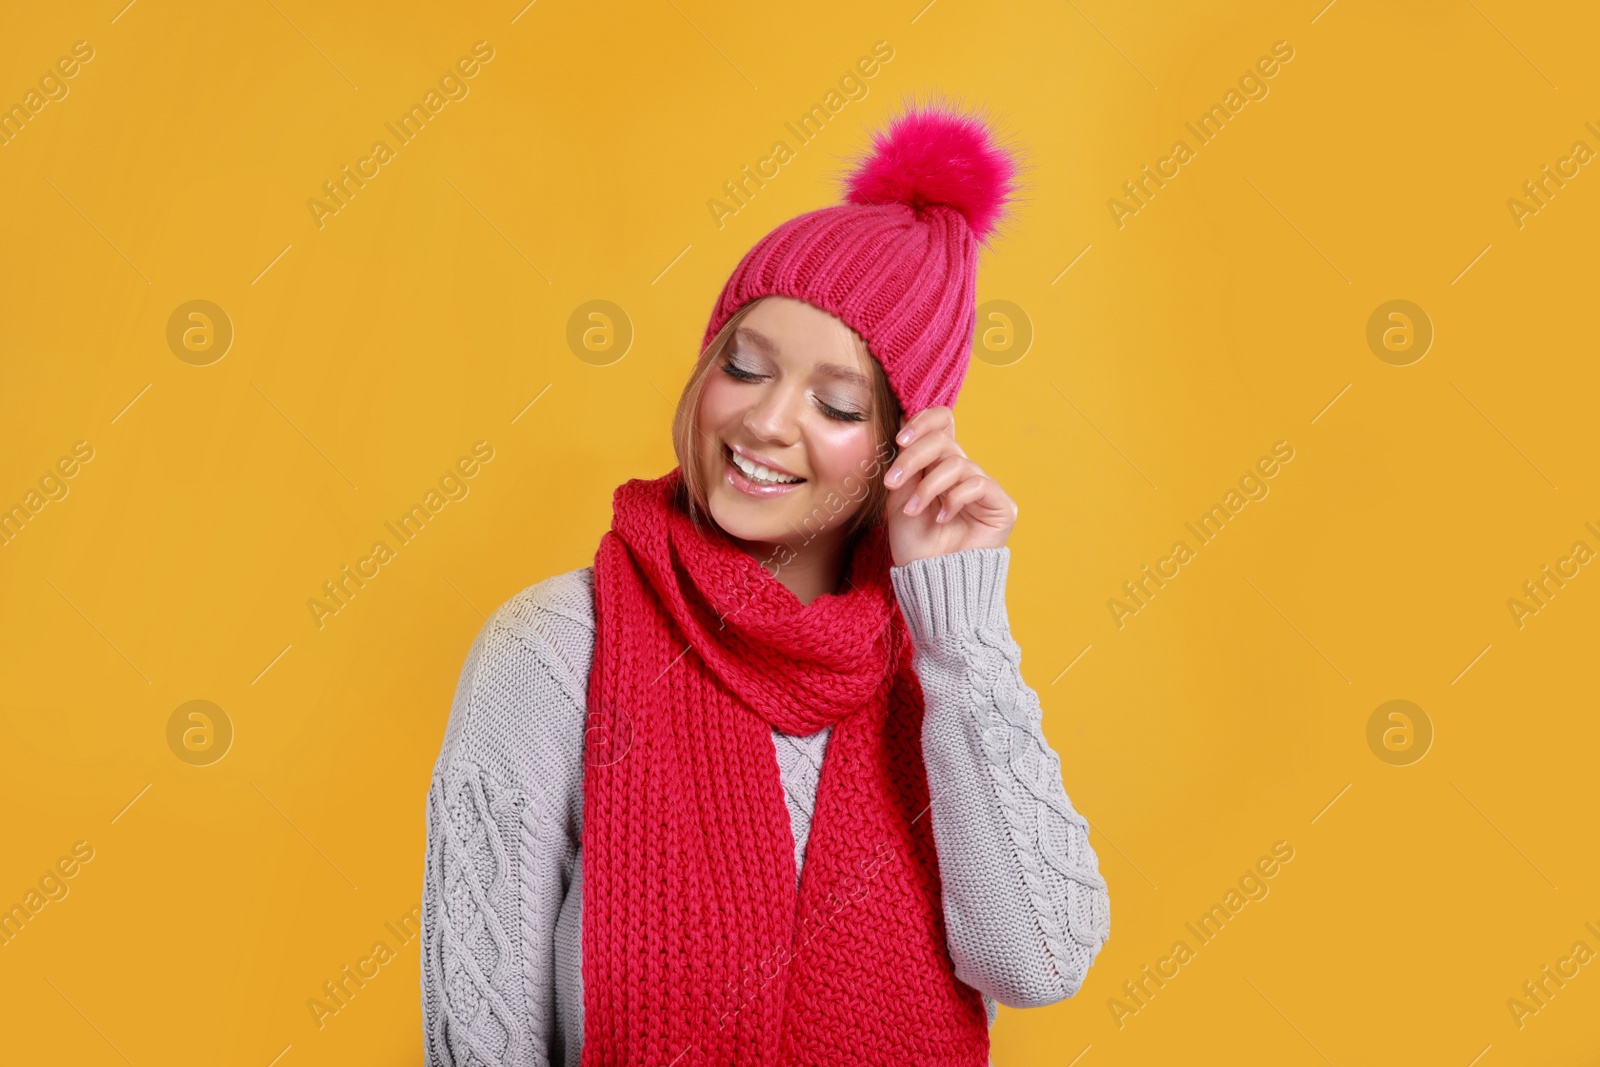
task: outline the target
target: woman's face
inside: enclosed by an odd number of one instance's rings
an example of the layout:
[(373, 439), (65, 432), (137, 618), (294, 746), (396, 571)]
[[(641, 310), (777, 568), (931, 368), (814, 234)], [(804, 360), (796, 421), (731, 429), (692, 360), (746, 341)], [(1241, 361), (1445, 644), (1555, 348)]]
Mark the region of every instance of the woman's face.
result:
[(701, 461), (711, 515), (724, 531), (742, 541), (798, 547), (820, 536), (832, 540), (862, 505), (873, 478), (882, 476), (884, 464), (874, 460), (875, 419), (871, 356), (858, 350), (852, 330), (839, 318), (810, 304), (782, 295), (760, 299), (743, 319), (703, 390), (699, 411)]

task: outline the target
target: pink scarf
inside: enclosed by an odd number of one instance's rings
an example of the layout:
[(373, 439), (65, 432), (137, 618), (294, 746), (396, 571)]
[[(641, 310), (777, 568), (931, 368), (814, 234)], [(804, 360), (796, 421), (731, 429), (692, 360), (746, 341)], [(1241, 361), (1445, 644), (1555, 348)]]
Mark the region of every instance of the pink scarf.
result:
[[(921, 741), (923, 695), (913, 667), (910, 634), (888, 579), (890, 559), (884, 527), (864, 530), (853, 553), (845, 592), (822, 595), (807, 606), (713, 523), (696, 528), (681, 504), (681, 470), (657, 478), (629, 480), (614, 492), (614, 521), (594, 560), (597, 638), (590, 682), (584, 783), (582, 952), (585, 1066), (930, 1065), (985, 1067), (989, 1032), (979, 992), (956, 979), (947, 946)], [(806, 736), (832, 723), (798, 890), (792, 834), (770, 730)]]

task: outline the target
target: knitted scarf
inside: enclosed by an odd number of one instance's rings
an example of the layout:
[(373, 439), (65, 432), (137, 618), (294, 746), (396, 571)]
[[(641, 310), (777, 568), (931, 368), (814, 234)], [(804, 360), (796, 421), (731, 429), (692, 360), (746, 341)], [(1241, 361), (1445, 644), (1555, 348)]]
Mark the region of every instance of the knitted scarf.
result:
[[(657, 479), (633, 479), (615, 489), (613, 527), (601, 539), (594, 566), (597, 632), (590, 679), (583, 793), (582, 979), (585, 1015), (582, 1064), (711, 1067), (909, 1064), (985, 1067), (989, 1034), (979, 993), (956, 978), (947, 945), (921, 740), (924, 698), (912, 662), (911, 636), (888, 579), (889, 551), (883, 526), (863, 531), (851, 556), (846, 587), (805, 604), (712, 522), (697, 527), (684, 509), (680, 468)], [(831, 724), (800, 881), (770, 728), (805, 736)]]

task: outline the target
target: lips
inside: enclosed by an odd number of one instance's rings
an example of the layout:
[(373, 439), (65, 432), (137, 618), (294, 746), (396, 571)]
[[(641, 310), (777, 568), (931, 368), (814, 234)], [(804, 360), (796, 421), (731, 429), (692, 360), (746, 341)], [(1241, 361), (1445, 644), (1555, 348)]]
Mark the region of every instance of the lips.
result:
[(731, 449), (724, 452), (725, 473), (724, 479), (731, 488), (745, 495), (760, 498), (781, 496), (800, 488), (806, 481), (773, 484), (769, 483), (759, 483), (752, 480), (734, 463)]
[(777, 474), (798, 479), (805, 481), (803, 477), (767, 458), (746, 448), (729, 444), (725, 446), (727, 451), (736, 453), (748, 462), (764, 467)]

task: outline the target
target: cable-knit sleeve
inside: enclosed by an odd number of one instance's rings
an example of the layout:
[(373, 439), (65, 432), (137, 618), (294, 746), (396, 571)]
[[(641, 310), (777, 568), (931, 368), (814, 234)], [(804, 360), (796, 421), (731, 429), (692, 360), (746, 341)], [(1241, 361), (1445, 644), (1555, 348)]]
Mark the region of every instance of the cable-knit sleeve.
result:
[(1042, 733), (1040, 700), (1021, 675), (1021, 651), (1011, 635), (1004, 599), (1010, 549), (1005, 547), (972, 549), (916, 560), (889, 571), (915, 644), (915, 663), (924, 694), (923, 744), (949, 945), (958, 979), (1012, 1008), (1048, 1005), (1076, 994), (1110, 931), (1108, 891), (1089, 840), (1088, 822), (1075, 810), (1064, 788), (1059, 758)]
[(575, 591), (571, 573), (527, 589), (494, 613), (474, 640), (461, 673), (426, 800), (427, 843), (422, 903), (421, 976), (425, 1061), (428, 1067), (547, 1067), (559, 1051), (554, 992), (554, 928), (581, 842), (581, 782), (587, 672), (573, 661), (584, 654), (580, 611), (566, 616), (549, 603)]

